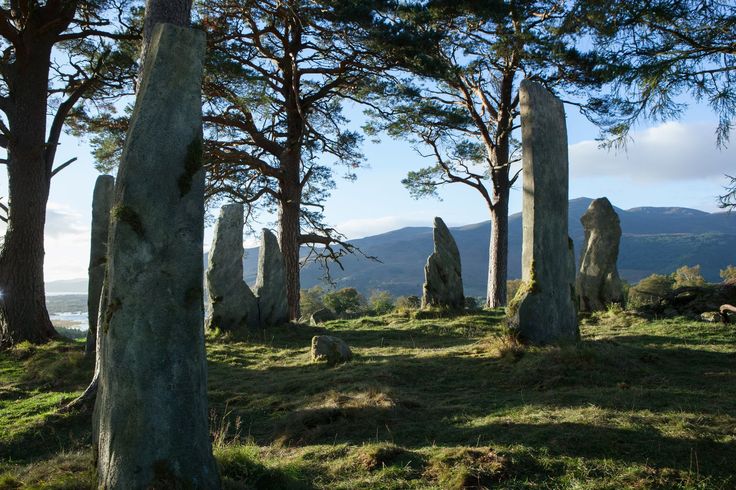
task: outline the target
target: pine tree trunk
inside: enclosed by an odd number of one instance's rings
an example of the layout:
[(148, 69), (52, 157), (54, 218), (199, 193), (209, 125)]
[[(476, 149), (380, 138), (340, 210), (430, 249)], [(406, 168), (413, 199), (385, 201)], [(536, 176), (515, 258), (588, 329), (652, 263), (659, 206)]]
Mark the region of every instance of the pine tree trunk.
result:
[(0, 346), (9, 346), (22, 341), (37, 343), (45, 342), (57, 335), (52, 325), (45, 305), (44, 264), (44, 230), (50, 183), (50, 170), (47, 164), (45, 148), (47, 89), (50, 52), (50, 46), (40, 46), (29, 41), (28, 49), (20, 54), (8, 79), (13, 107), (8, 116), (9, 129), (12, 135), (8, 145), (8, 166), (9, 208), (8, 225), (0, 257)]
[(281, 200), (279, 215), (279, 242), (284, 259), (284, 263), (286, 274), (286, 287), (289, 317), (290, 321), (298, 321), (300, 314), (300, 263), (299, 259), (300, 247), (300, 197), (301, 191), (297, 182), (291, 182), (287, 175), (281, 185), (281, 194), (287, 198)]
[(505, 306), (507, 301), (508, 252), (508, 200), (509, 192), (507, 188), (499, 197), (490, 212), (491, 218), (491, 231), (489, 249), (489, 264), (486, 306), (490, 308)]

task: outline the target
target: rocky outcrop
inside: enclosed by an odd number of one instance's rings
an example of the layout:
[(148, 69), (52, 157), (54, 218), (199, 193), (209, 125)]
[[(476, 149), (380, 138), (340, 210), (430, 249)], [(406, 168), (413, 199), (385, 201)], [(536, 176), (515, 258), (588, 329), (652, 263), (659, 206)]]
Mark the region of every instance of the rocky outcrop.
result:
[(522, 285), (507, 309), (510, 328), (524, 341), (540, 344), (579, 340), (579, 331), (575, 301), (575, 271), (572, 241), (568, 236), (568, 155), (565, 116), (562, 102), (537, 83), (525, 79), (520, 86), (523, 169), (523, 208)]
[(623, 293), (623, 286), (618, 274), (617, 264), (620, 240), (622, 234), (619, 217), (606, 197), (594, 200), (580, 220), (584, 228), (585, 234), (585, 244), (581, 256), (580, 265), (576, 282), (576, 288), (580, 311), (589, 312), (605, 310), (612, 303), (622, 304), (624, 300)]
[(241, 332), (247, 328), (258, 327), (260, 323), (259, 319), (258, 302), (254, 294), (243, 279), (243, 241), (244, 209), (242, 204), (229, 204), (222, 207), (214, 231), (213, 241), (208, 257), (208, 265), (206, 277), (209, 302), (208, 309), (207, 328), (220, 330), (226, 332)]
[(258, 272), (255, 288), (255, 294), (258, 300), (260, 326), (278, 325), (289, 321), (289, 316), (286, 291), (286, 274), (283, 256), (276, 237), (269, 229), (263, 229), (259, 253)]
[(434, 220), (434, 251), (428, 258), (424, 269), (425, 277), (423, 288), (422, 307), (436, 307), (457, 310), (463, 309), (465, 303), (463, 287), (460, 254), (454, 239), (449, 230), (441, 218), (437, 217)]

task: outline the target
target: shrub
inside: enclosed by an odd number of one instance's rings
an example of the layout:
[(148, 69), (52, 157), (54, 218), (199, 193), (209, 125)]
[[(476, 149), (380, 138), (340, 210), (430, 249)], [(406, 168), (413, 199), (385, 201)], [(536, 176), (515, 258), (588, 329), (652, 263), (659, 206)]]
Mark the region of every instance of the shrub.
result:
[(346, 313), (356, 313), (360, 312), (365, 304), (365, 300), (361, 294), (354, 288), (350, 287), (330, 292), (325, 294), (323, 299), (324, 305), (339, 315)]
[(325, 292), (323, 288), (319, 286), (315, 286), (308, 289), (301, 289), (300, 294), (300, 308), (302, 316), (308, 318), (315, 312), (321, 309), (325, 308), (324, 301)]
[(395, 303), (396, 309), (406, 309), (404, 310), (419, 309), (421, 306), (421, 300), (418, 296), (414, 295), (408, 296), (401, 296), (396, 299)]
[(675, 283), (675, 279), (669, 275), (652, 274), (642, 280), (634, 286), (630, 288), (628, 302), (629, 306), (634, 308), (646, 305), (657, 304), (668, 294), (672, 291)]
[(720, 276), (725, 284), (736, 284), (736, 267), (732, 265), (728, 265), (724, 270), (720, 270)]
[(480, 310), (481, 306), (483, 303), (483, 301), (476, 297), (468, 296), (469, 297), (465, 297), (465, 308), (470, 311), (475, 311)]
[(374, 290), (368, 300), (370, 310), (375, 314), (380, 315), (388, 313), (394, 309), (394, 302), (393, 298), (389, 292), (381, 290)]
[(701, 273), (701, 268), (699, 264), (691, 267), (683, 266), (677, 269), (672, 275), (674, 282), (673, 290), (682, 287), (693, 287), (704, 286), (706, 282)]

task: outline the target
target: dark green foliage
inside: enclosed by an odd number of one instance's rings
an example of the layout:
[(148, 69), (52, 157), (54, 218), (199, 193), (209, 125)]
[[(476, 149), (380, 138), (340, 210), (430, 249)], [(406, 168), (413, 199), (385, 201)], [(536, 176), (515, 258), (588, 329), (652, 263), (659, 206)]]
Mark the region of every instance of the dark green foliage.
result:
[(358, 313), (364, 308), (365, 302), (365, 298), (354, 288), (344, 288), (339, 290), (333, 291), (325, 294), (323, 299), (324, 305), (339, 315), (347, 313)]
[(303, 317), (308, 318), (315, 312), (324, 308), (325, 306), (323, 300), (325, 293), (324, 289), (320, 286), (313, 286), (312, 288), (306, 289), (302, 289), (300, 292), (300, 310)]
[(667, 275), (654, 274), (643, 279), (638, 283), (630, 288), (627, 304), (631, 307), (635, 308), (640, 306), (647, 305), (657, 304), (663, 300), (672, 291), (675, 281), (672, 275)]
[(700, 103), (708, 104), (718, 117), (717, 142), (722, 145), (728, 141), (736, 111), (736, 82), (733, 75), (736, 67), (736, 10), (731, 1), (685, 0), (647, 0), (643, 1), (594, 1), (578, 2), (573, 13), (566, 22), (567, 27), (591, 34), (596, 44), (617, 69), (615, 82), (612, 88), (616, 103), (601, 106), (626, 117), (617, 123), (608, 125), (609, 134), (621, 143), (634, 122), (643, 117), (664, 120), (680, 117), (686, 107), (679, 96), (688, 93)]

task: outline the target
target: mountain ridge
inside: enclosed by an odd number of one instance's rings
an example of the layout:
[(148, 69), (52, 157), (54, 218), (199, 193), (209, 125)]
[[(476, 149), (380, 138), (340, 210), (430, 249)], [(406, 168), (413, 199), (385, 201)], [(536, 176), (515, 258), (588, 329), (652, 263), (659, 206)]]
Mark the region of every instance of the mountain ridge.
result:
[[(736, 214), (725, 212), (710, 213), (690, 208), (641, 206), (626, 210), (613, 206), (620, 218), (623, 232), (618, 266), (622, 278), (633, 283), (653, 273), (672, 273), (678, 266), (700, 264), (707, 281), (719, 281), (718, 271), (730, 264), (736, 264)], [(423, 280), (423, 266), (433, 247), (431, 227), (409, 226), (350, 241), (367, 254), (377, 256), (382, 262), (375, 262), (356, 255), (343, 258), (344, 272), (334, 265), (332, 272), (337, 287), (352, 286), (367, 294), (374, 289), (384, 289), (395, 295), (420, 294)], [(484, 296), (486, 287), (490, 222), (484, 221), (450, 228), (458, 244), (462, 260), (466, 296)], [(509, 215), (509, 278), (519, 278), (521, 271), (521, 212)], [(575, 244), (576, 261), (581, 248), (584, 234), (580, 219), (593, 199), (585, 197), (569, 200), (569, 232)], [(245, 249), (245, 278), (249, 285), (254, 285), (257, 268), (258, 247)], [(302, 287), (306, 288), (322, 283), (323, 272), (315, 264), (309, 264), (302, 269)], [(49, 292), (55, 292), (58, 281), (48, 282)], [(86, 281), (81, 279), (85, 286), (78, 291), (86, 293)], [(64, 281), (68, 287), (73, 281)]]

